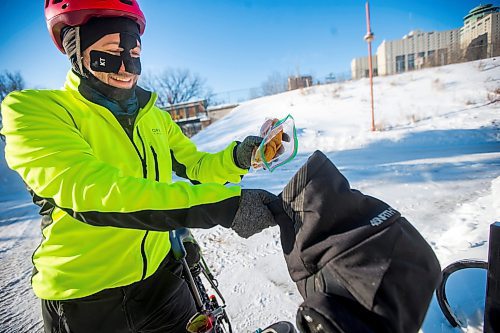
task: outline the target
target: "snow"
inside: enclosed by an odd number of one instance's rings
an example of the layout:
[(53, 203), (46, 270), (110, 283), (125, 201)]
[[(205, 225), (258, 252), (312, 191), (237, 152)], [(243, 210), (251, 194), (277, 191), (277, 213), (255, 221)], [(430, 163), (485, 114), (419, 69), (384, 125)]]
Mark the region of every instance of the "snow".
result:
[[(370, 132), (369, 81), (363, 80), (317, 86), (244, 102), (228, 115), (192, 138), (201, 150), (216, 151), (227, 146), (228, 142), (256, 134), (265, 119), (293, 115), (299, 137), (299, 152), (295, 160), (271, 173), (261, 170), (250, 172), (241, 183), (244, 188), (264, 188), (277, 194), (314, 150), (322, 150), (348, 178), (352, 187), (383, 200), (400, 211), (423, 235), (435, 251), (443, 267), (458, 259), (487, 259), (489, 224), (500, 220), (500, 119), (499, 115), (500, 59), (487, 59), (374, 79), (376, 132)], [(301, 298), (287, 271), (279, 241), (279, 230), (275, 227), (245, 240), (229, 230), (217, 227), (209, 230), (196, 230), (195, 234), (204, 251), (205, 257), (217, 278), (228, 305), (227, 309), (232, 320), (235, 332), (248, 332), (278, 320), (295, 321), (295, 314)], [(0, 332), (27, 332), (41, 329), (39, 305), (30, 288), (31, 254), (41, 240), (36, 206), (32, 205), (19, 177), (7, 168), (4, 160), (0, 157), (0, 271)], [(466, 325), (462, 329), (450, 327), (433, 299), (421, 332), (481, 332), (486, 275), (484, 271), (471, 270), (450, 278), (447, 292), (450, 302)]]

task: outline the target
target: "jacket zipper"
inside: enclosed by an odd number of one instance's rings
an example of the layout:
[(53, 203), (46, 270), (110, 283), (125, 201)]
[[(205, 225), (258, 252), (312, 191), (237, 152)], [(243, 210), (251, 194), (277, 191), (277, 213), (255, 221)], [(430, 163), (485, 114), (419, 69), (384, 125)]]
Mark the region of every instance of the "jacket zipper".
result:
[[(137, 132), (140, 140), (141, 142), (143, 153), (143, 159), (141, 156), (141, 160), (143, 169), (143, 178), (147, 178), (147, 167), (146, 152), (144, 142), (142, 138), (140, 133), (139, 128), (137, 128)], [(137, 146), (136, 148), (137, 152), (138, 152)], [(135, 144), (134, 145), (135, 147)], [(140, 157), (140, 154), (139, 155)]]
[[(145, 248), (145, 244), (147, 236), (150, 230), (146, 230), (141, 243), (141, 254), (143, 262), (143, 269), (141, 279), (141, 281), (145, 279), (147, 271), (147, 258)], [(140, 140), (141, 142), (143, 153), (143, 158), (141, 157), (142, 166), (143, 168), (143, 176), (146, 180), (147, 176), (147, 172), (146, 153), (145, 145), (140, 133), (139, 128), (137, 128), (137, 132)], [(139, 152), (137, 147), (136, 146), (136, 150), (140, 157), (141, 156)], [(135, 148), (135, 143), (134, 146)]]
[(145, 244), (147, 236), (149, 232), (149, 230), (148, 229), (145, 233), (141, 243), (141, 254), (143, 261), (143, 270), (142, 274), (141, 281), (145, 279), (147, 271), (147, 259), (145, 249)]
[(158, 158), (157, 154), (154, 149), (153, 146), (150, 146), (151, 150), (153, 154), (155, 166), (155, 179), (158, 183), (160, 177), (159, 172)]

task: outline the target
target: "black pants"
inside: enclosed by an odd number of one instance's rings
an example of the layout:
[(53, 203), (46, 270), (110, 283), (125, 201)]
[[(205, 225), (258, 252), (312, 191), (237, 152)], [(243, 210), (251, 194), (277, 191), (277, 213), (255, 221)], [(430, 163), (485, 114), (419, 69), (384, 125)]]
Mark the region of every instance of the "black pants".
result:
[(197, 310), (188, 286), (185, 281), (181, 278), (182, 266), (172, 259), (166, 259), (157, 271), (150, 277), (142, 281), (134, 283), (128, 286), (104, 290), (93, 295), (79, 299), (59, 301), (42, 300), (42, 312), (44, 323), (45, 333), (86, 333), (105, 332), (109, 333), (120, 332), (145, 332), (179, 333), (184, 332), (188, 320)]

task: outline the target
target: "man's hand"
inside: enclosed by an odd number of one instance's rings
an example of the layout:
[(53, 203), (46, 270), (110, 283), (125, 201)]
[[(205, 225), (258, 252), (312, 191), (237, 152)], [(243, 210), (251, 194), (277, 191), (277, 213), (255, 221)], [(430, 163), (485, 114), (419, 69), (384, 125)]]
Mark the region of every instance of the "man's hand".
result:
[(240, 237), (247, 238), (259, 232), (268, 227), (277, 225), (276, 224), (274, 217), (268, 207), (270, 203), (276, 200), (279, 200), (278, 197), (271, 193), (264, 190), (254, 189), (247, 190), (242, 190), (241, 195), (240, 205), (234, 219), (231, 227)]
[(262, 137), (254, 136), (249, 136), (244, 139), (244, 141), (237, 145), (235, 149), (235, 162), (237, 166), (243, 169), (247, 169), (250, 168), (252, 155), (254, 151), (261, 143), (263, 139)]

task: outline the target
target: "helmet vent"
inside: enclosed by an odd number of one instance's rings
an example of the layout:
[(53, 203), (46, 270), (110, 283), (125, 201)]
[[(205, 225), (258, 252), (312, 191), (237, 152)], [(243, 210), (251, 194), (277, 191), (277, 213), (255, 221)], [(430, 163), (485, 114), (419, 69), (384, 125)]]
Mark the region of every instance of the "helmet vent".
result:
[(129, 0), (120, 0), (120, 2), (121, 2), (128, 5), (133, 5), (133, 1)]
[(52, 3), (53, 4), (57, 4), (62, 2), (64, 0), (53, 0)]

